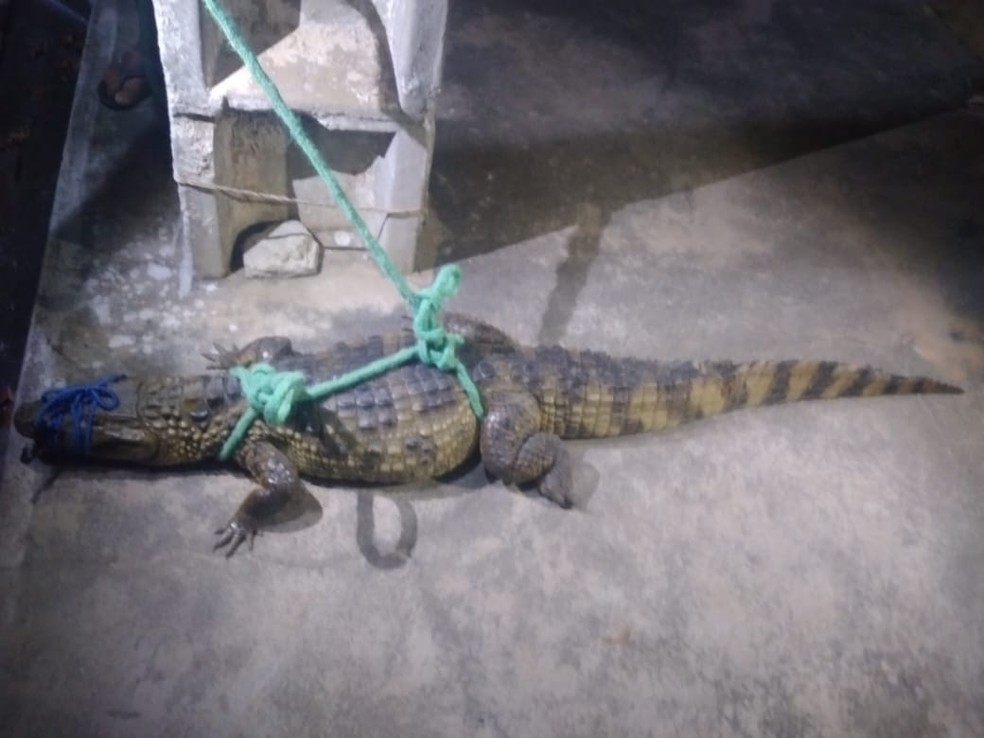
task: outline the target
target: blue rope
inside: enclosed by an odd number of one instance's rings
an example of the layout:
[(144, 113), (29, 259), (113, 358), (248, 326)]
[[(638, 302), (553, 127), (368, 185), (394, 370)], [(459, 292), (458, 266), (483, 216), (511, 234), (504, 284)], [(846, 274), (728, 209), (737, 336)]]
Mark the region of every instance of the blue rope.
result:
[(44, 447), (59, 455), (63, 453), (60, 436), (66, 415), (70, 415), (72, 432), (70, 454), (75, 457), (85, 457), (91, 448), (92, 434), (92, 422), (96, 409), (113, 410), (119, 406), (119, 397), (109, 386), (124, 378), (124, 374), (114, 374), (92, 382), (48, 390), (41, 396), (41, 406), (35, 421), (36, 428), (45, 435)]

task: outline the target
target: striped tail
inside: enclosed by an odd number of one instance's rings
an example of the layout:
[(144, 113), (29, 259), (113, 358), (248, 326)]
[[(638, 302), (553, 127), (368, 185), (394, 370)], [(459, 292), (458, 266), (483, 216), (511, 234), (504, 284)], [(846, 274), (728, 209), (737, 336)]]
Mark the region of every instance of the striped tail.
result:
[(694, 373), (689, 380), (686, 393), (675, 383), (656, 393), (664, 396), (665, 414), (657, 411), (653, 420), (665, 422), (665, 427), (738, 409), (790, 403), (809, 400), (923, 394), (960, 394), (964, 391), (958, 387), (926, 377), (910, 377), (886, 372), (867, 366), (859, 366), (837, 362), (789, 360), (742, 363), (712, 362), (691, 365)]
[(570, 352), (566, 362), (558, 362), (554, 353), (554, 364), (565, 364), (560, 392), (537, 393), (549, 418), (547, 427), (565, 438), (599, 438), (657, 431), (733, 410), (807, 400), (921, 394), (961, 394), (963, 389), (930, 378), (902, 376), (867, 367), (828, 361), (760, 361), (744, 363), (721, 361), (664, 363), (612, 358), (593, 352)]
[(793, 361), (755, 362), (737, 365), (736, 373), (741, 379), (737, 400), (744, 400), (744, 405), (750, 407), (807, 400), (918, 394), (962, 394), (961, 388), (926, 377), (911, 377), (885, 372), (874, 368), (827, 361)]

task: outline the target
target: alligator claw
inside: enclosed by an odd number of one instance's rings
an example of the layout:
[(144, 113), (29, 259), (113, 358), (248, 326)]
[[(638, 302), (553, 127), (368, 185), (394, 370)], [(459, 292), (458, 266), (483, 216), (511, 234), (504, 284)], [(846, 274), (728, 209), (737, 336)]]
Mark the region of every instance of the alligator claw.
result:
[(229, 350), (219, 344), (215, 343), (212, 351), (200, 354), (209, 362), (208, 368), (214, 370), (228, 369), (237, 365), (240, 352), (239, 348), (234, 344)]
[(257, 531), (254, 527), (244, 525), (234, 518), (225, 526), (216, 530), (214, 534), (222, 536), (218, 542), (212, 547), (214, 552), (228, 545), (229, 547), (225, 553), (226, 558), (231, 558), (243, 542), (248, 540), (248, 547), (251, 552), (253, 549), (253, 544)]

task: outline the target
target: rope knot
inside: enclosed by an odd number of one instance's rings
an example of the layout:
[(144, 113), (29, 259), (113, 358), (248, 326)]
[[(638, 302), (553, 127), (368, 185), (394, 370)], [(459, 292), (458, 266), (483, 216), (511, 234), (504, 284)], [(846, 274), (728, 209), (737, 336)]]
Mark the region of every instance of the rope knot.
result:
[(274, 425), (283, 425), (290, 416), (295, 402), (307, 399), (304, 374), (300, 372), (278, 372), (267, 363), (257, 363), (248, 368), (235, 367), (229, 372), (238, 379), (252, 410), (267, 423)]
[(473, 411), (479, 419), (484, 413), (478, 390), (465, 367), (457, 357), (457, 348), (465, 342), (462, 336), (447, 333), (439, 316), (444, 307), (445, 301), (456, 293), (461, 280), (461, 269), (454, 265), (442, 267), (431, 285), (413, 293), (411, 300), (414, 311), (413, 327), (417, 339), (416, 354), (419, 361), (445, 371), (454, 372), (466, 393)]
[(245, 436), (253, 422), (261, 416), (269, 425), (284, 425), (289, 418), (295, 403), (309, 398), (304, 382), (304, 375), (300, 372), (278, 372), (267, 363), (258, 363), (248, 367), (234, 367), (228, 372), (239, 381), (244, 395), (250, 406), (239, 419), (220, 451), (220, 459), (224, 460), (228, 459)]
[(448, 334), (439, 318), (445, 301), (456, 293), (461, 279), (461, 270), (456, 266), (452, 265), (441, 268), (432, 284), (414, 293), (412, 303), (414, 311), (413, 326), (417, 341), (417, 355), (420, 362), (448, 371), (456, 370), (459, 364), (456, 354), (456, 348), (464, 342), (460, 336)]
[(41, 397), (41, 404), (34, 424), (45, 436), (43, 447), (61, 455), (64, 451), (59, 438), (66, 414), (70, 416), (72, 433), (70, 451), (73, 456), (85, 457), (91, 448), (93, 415), (97, 409), (109, 411), (119, 407), (119, 397), (109, 386), (124, 378), (124, 374), (113, 374), (93, 382), (67, 386), (46, 391)]

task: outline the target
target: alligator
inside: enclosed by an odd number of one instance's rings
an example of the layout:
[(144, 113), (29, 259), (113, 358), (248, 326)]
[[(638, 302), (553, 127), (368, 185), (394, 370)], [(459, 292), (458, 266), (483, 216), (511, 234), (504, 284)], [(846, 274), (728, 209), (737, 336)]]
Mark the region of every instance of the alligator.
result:
[[(230, 556), (249, 539), (302, 489), (302, 477), (331, 482), (394, 485), (438, 478), (458, 470), (478, 454), (488, 474), (510, 486), (531, 488), (564, 508), (572, 506), (572, 460), (562, 439), (595, 439), (658, 431), (733, 410), (805, 400), (934, 393), (960, 394), (961, 388), (929, 378), (903, 376), (868, 367), (830, 361), (659, 361), (614, 357), (595, 351), (523, 346), (492, 325), (450, 312), (443, 317), (447, 331), (464, 339), (457, 352), (478, 387), (485, 413), (479, 421), (455, 375), (414, 361), (320, 401), (300, 405), (283, 426), (254, 421), (232, 458), (257, 484), (218, 535), (215, 547)], [(415, 343), (413, 332), (408, 328), (312, 353), (296, 352), (287, 337), (261, 337), (241, 349), (217, 347), (207, 355), (209, 371), (200, 375), (121, 378), (111, 386), (116, 406), (106, 403), (88, 408), (86, 458), (98, 462), (121, 462), (153, 467), (172, 467), (214, 461), (247, 405), (240, 382), (229, 370), (264, 362), (281, 371), (301, 371), (309, 383), (323, 382)], [(52, 426), (41, 421), (42, 402), (23, 403), (15, 412), (15, 427), (34, 443), (25, 455), (55, 464), (79, 461), (73, 450), (80, 419), (64, 415)]]

